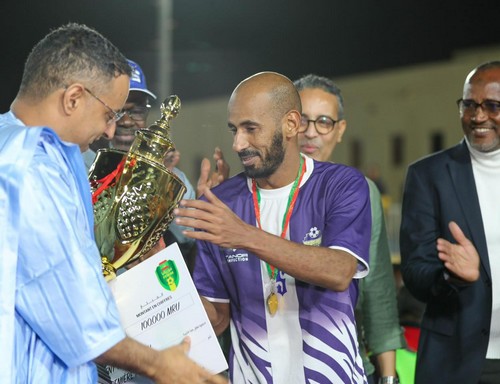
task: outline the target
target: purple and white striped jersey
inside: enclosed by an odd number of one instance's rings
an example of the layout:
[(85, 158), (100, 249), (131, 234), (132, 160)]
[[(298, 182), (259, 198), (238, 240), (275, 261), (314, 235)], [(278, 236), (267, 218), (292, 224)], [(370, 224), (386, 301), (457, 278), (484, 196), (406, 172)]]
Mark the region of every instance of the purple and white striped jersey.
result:
[[(279, 300), (278, 312), (270, 317), (265, 305), (270, 283), (264, 263), (255, 255), (243, 249), (224, 249), (207, 242), (199, 242), (194, 274), (194, 280), (200, 294), (212, 301), (229, 302), (231, 309), (231, 329), (232, 345), (229, 364), (231, 382), (238, 383), (367, 383), (358, 349), (354, 313), (357, 296), (357, 284), (355, 279), (346, 291), (336, 292), (298, 280), (280, 271), (276, 282)], [(287, 238), (303, 244), (341, 249), (350, 253), (358, 259), (358, 271), (355, 278), (364, 277), (368, 272), (368, 255), (371, 226), (371, 219), (368, 187), (365, 178), (359, 171), (345, 165), (317, 162), (306, 156), (307, 171), (304, 177), (291, 219)], [(256, 224), (250, 181), (244, 174), (239, 174), (215, 188), (213, 192), (247, 223)], [(261, 190), (261, 212), (263, 229), (279, 236), (290, 185), (276, 190)]]

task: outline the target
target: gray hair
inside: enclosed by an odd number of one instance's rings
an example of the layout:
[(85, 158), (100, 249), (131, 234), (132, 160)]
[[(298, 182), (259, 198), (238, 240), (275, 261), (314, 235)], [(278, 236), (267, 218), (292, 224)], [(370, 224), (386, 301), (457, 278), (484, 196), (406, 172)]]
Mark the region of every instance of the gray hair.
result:
[(344, 119), (344, 104), (343, 99), (340, 88), (331, 80), (328, 78), (320, 76), (313, 74), (308, 74), (294, 81), (294, 85), (299, 92), (305, 89), (317, 88), (322, 90), (333, 95), (337, 97), (338, 103), (338, 120)]
[(26, 61), (19, 91), (19, 95), (39, 99), (45, 97), (57, 89), (68, 85), (76, 81), (85, 81), (99, 91), (99, 86), (104, 88), (111, 79), (123, 74), (131, 76), (131, 69), (126, 59), (118, 49), (108, 40), (96, 31), (82, 24), (70, 23), (52, 31), (34, 46)]

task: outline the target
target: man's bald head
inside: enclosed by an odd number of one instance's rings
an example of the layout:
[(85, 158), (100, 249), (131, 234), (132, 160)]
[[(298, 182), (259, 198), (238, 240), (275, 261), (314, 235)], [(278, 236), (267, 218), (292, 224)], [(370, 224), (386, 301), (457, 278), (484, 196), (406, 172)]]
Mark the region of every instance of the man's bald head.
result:
[(292, 81), (285, 76), (275, 72), (261, 72), (251, 76), (240, 82), (231, 95), (228, 106), (228, 111), (241, 102), (246, 103), (252, 103), (265, 97), (267, 108), (270, 113), (277, 121), (283, 117), (289, 110), (295, 110), (301, 113), (301, 106), (300, 97)]
[(484, 72), (492, 70), (496, 70), (500, 69), (500, 61), (489, 61), (491, 62), (486, 62), (481, 64), (476, 67), (471, 71), (469, 73), (466, 78), (465, 83), (466, 84), (470, 84), (473, 80), (475, 76), (481, 74)]

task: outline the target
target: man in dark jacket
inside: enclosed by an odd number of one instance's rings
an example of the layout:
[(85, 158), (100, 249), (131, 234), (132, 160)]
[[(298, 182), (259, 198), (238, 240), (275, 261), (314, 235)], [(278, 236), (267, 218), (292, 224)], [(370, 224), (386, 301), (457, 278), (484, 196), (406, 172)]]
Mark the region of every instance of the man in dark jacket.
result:
[(465, 137), (460, 144), (417, 161), (409, 166), (404, 193), (400, 242), (402, 261), (402, 273), (405, 284), (414, 296), (427, 304), (422, 326), (417, 357), (416, 383), (500, 383), (500, 283), (500, 257), (500, 234), (498, 230), (500, 203), (497, 192), (500, 187), (500, 61), (481, 64), (466, 77), (462, 98), (457, 101)]

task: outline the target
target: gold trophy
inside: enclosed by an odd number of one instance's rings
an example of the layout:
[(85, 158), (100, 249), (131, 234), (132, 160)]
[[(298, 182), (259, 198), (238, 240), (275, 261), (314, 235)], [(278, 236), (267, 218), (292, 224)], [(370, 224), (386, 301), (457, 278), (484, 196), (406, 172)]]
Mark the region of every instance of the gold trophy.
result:
[(137, 131), (135, 140), (128, 152), (114, 149), (100, 149), (89, 171), (89, 179), (91, 187), (95, 221), (95, 237), (101, 256), (103, 274), (108, 281), (116, 277), (116, 270), (142, 257), (156, 244), (173, 219), (173, 211), (185, 193), (186, 187), (178, 177), (164, 166), (164, 158), (167, 153), (175, 149), (170, 137), (169, 121), (177, 115), (181, 104), (178, 96), (172, 95), (163, 102), (160, 108), (162, 117), (147, 128)]

